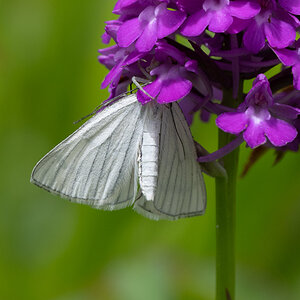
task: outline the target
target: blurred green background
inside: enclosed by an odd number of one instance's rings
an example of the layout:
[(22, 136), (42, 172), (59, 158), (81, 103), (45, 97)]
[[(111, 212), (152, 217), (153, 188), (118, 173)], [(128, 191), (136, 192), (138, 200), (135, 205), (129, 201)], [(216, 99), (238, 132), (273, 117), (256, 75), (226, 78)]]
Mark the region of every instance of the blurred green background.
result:
[[(98, 211), (85, 206), (70, 203), (29, 184), (30, 173), (35, 163), (47, 152), (76, 128), (71, 122), (87, 114), (107, 96), (107, 91), (100, 91), (100, 84), (107, 71), (97, 63), (97, 49), (103, 47), (100, 37), (104, 30), (104, 21), (115, 17), (110, 13), (115, 1), (91, 0), (86, 2), (78, 0), (16, 0), (6, 1), (0, 0), (0, 61), (1, 137), (0, 158), (1, 162), (0, 259), (0, 299), (87, 300), (101, 299), (108, 300), (169, 300), (198, 299), (209, 300), (214, 298), (215, 216), (214, 181), (206, 177), (208, 196), (207, 212), (204, 216), (172, 222), (166, 221), (155, 222), (139, 216), (130, 208), (114, 212)], [(252, 168), (247, 177), (238, 181), (237, 226), (237, 300), (300, 299), (300, 234), (299, 155), (290, 152), (277, 166), (272, 168), (274, 155), (271, 151)], [(204, 125), (196, 122), (193, 127), (194, 137), (211, 151), (216, 149), (216, 130), (213, 122)], [(245, 163), (250, 151), (243, 146), (241, 153), (241, 168)]]

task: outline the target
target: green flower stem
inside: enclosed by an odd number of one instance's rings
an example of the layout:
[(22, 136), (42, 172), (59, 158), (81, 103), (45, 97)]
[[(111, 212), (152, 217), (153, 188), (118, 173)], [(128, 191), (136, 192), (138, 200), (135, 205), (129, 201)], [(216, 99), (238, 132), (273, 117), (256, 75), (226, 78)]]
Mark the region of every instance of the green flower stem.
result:
[[(235, 300), (235, 226), (236, 204), (236, 183), (238, 167), (239, 147), (223, 158), (224, 167), (227, 172), (227, 178), (216, 178), (216, 300)], [(232, 135), (219, 130), (219, 148), (223, 147), (236, 137)], [(237, 106), (239, 100), (233, 99), (232, 100), (231, 91), (224, 94), (224, 99), (226, 99), (226, 105), (233, 107)]]

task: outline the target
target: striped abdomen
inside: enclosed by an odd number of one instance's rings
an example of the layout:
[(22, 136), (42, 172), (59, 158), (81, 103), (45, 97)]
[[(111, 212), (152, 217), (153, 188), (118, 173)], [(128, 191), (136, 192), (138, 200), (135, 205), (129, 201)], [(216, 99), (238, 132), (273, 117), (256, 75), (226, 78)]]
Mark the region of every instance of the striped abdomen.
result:
[(140, 186), (145, 197), (149, 201), (154, 199), (157, 186), (158, 171), (159, 145), (160, 138), (161, 116), (161, 110), (156, 104), (148, 103), (152, 105), (148, 108), (147, 116), (145, 121), (139, 155), (139, 176)]

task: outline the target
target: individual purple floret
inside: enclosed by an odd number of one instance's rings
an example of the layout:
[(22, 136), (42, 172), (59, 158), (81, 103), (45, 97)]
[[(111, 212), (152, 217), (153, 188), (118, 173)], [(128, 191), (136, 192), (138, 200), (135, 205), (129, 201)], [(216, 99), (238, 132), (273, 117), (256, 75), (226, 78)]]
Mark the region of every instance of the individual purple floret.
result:
[(152, 70), (150, 73), (151, 76), (157, 76), (156, 80), (144, 87), (144, 90), (153, 98), (151, 98), (140, 89), (137, 93), (137, 97), (140, 102), (144, 104), (156, 98), (157, 102), (161, 104), (175, 101), (179, 100), (187, 95), (191, 91), (192, 87), (192, 82), (186, 78), (187, 71), (184, 66), (177, 65), (173, 65), (169, 63), (165, 63)]
[(167, 9), (167, 3), (163, 2), (156, 6), (148, 6), (141, 12), (137, 18), (133, 18), (124, 22), (120, 27), (117, 34), (117, 42), (120, 47), (127, 47), (136, 41), (135, 47), (138, 51), (142, 52), (146, 52), (151, 50), (155, 44), (158, 39), (161, 39), (175, 32), (181, 25), (184, 21), (186, 17), (185, 13), (178, 11), (174, 11)]
[(144, 91), (140, 90), (136, 93), (138, 99), (143, 105), (155, 98), (160, 104), (176, 101), (181, 99), (189, 94), (193, 86), (192, 82), (191, 73), (196, 74), (198, 69), (197, 62), (187, 58), (184, 54), (174, 47), (164, 42), (158, 42), (155, 51), (156, 64), (159, 63), (159, 65), (150, 71), (150, 75), (157, 78), (143, 88)]
[(260, 7), (256, 2), (250, 1), (242, 1), (238, 0), (236, 1), (222, 0), (218, 1), (212, 0), (207, 0), (203, 2), (203, 9), (198, 10), (189, 17), (182, 27), (181, 33), (186, 36), (196, 36), (202, 33), (208, 25), (208, 29), (213, 32), (225, 32), (229, 27), (232, 23), (234, 17), (241, 19), (248, 19), (253, 17), (259, 13)]
[(277, 147), (281, 147), (294, 140), (297, 135), (297, 130), (289, 122), (282, 120), (295, 120), (300, 112), (300, 110), (287, 105), (274, 103), (274, 101), (267, 78), (263, 74), (259, 74), (253, 84), (252, 88), (246, 97), (245, 101), (238, 107), (237, 112), (229, 112), (219, 115), (216, 121), (217, 126), (224, 131), (229, 133), (236, 134), (243, 132), (244, 139), (251, 148), (254, 148), (267, 142), (266, 136), (272, 144)]
[[(245, 23), (245, 32), (243, 38), (244, 44), (248, 50), (254, 53), (258, 53), (265, 45), (265, 39), (267, 39), (271, 47), (280, 48), (284, 48), (290, 45), (296, 39), (296, 28), (298, 25), (296, 19), (285, 10), (277, 4), (275, 0), (258, 0), (261, 7), (260, 13), (253, 18), (249, 22)], [(281, 3), (285, 3), (287, 7), (294, 8), (300, 5), (288, 4), (294, 1), (284, 1), (282, 0)], [(240, 22), (237, 18), (236, 23)]]

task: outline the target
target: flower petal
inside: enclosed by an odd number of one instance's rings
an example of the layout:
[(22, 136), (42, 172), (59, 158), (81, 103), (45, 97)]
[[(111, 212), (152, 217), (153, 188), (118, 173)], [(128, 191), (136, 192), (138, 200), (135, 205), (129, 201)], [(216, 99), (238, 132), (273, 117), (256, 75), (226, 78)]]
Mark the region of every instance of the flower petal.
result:
[(293, 79), (293, 83), (294, 87), (298, 90), (300, 90), (300, 63), (298, 63), (292, 67)]
[(214, 11), (212, 10), (207, 13), (210, 15), (211, 15), (211, 17), (208, 28), (210, 30), (213, 32), (223, 32), (227, 30), (232, 23), (233, 22), (233, 18), (230, 14), (229, 10), (226, 6), (225, 8), (218, 10)]
[(122, 70), (122, 66), (126, 58), (125, 56), (124, 59), (117, 63), (110, 71), (106, 76), (104, 80), (101, 85), (102, 90), (103, 89), (107, 87), (110, 83), (111, 82), (120, 75), (123, 69)]
[(145, 28), (143, 32), (136, 42), (136, 48), (141, 52), (146, 52), (151, 51), (157, 40), (157, 21), (155, 18), (152, 23), (151, 21)]
[(264, 31), (268, 41), (271, 46), (271, 47), (280, 48), (284, 48), (288, 46), (291, 42), (295, 40), (296, 36), (296, 32), (294, 27), (286, 20), (281, 19), (273, 17), (270, 23), (265, 23), (264, 26)]
[(250, 51), (254, 53), (257, 53), (264, 47), (265, 43), (265, 37), (264, 32), (262, 27), (258, 25), (255, 21), (252, 21), (249, 25), (245, 32), (243, 39), (244, 44), (246, 48)]
[(264, 123), (266, 124), (265, 128), (265, 131), (266, 135), (270, 141), (273, 145), (278, 147), (283, 146), (290, 142), (291, 142), (296, 138), (297, 134), (297, 130), (290, 124), (282, 120), (274, 118), (272, 118)]
[(231, 1), (229, 7), (231, 15), (240, 19), (249, 19), (255, 16), (260, 12), (260, 8), (261, 8), (259, 4), (255, 2), (251, 1)]
[(289, 12), (294, 14), (299, 15), (300, 13), (300, 0), (279, 0), (279, 4)]
[[(144, 87), (143, 88), (148, 94), (154, 98), (157, 96), (161, 89), (162, 84), (160, 80), (156, 79), (158, 80), (156, 80)], [(137, 95), (137, 97), (138, 101), (142, 103), (143, 105), (151, 101), (152, 99), (141, 90), (138, 90)]]
[(192, 87), (192, 83), (188, 80), (184, 78), (176, 77), (178, 78), (173, 78), (168, 80), (164, 80), (162, 85), (161, 90), (157, 98), (157, 102), (161, 104), (166, 103), (167, 103), (179, 100), (186, 96), (191, 91)]
[(292, 106), (284, 104), (277, 104), (277, 103), (272, 106), (269, 109), (272, 113), (276, 115), (276, 118), (289, 120), (293, 120), (297, 119), (297, 118), (300, 113), (300, 109), (292, 107)]
[(216, 125), (222, 130), (233, 134), (237, 134), (241, 132), (247, 127), (248, 119), (244, 112), (230, 112), (226, 113), (223, 113), (217, 117), (216, 121)]
[(204, 10), (200, 10), (189, 17), (185, 23), (184, 23), (180, 32), (184, 35), (187, 36), (196, 36), (201, 34), (205, 29), (209, 23), (211, 18), (211, 15), (206, 13)]
[(166, 9), (159, 15), (158, 20), (157, 37), (160, 39), (165, 37), (173, 33), (181, 26), (184, 21), (186, 17), (186, 16), (183, 12), (177, 11), (171, 11), (167, 9)]
[(250, 120), (249, 124), (243, 135), (244, 139), (251, 148), (255, 148), (265, 143), (266, 142), (266, 138), (264, 134), (265, 130), (265, 122), (263, 122), (257, 123), (252, 120)]
[(273, 50), (282, 63), (287, 66), (291, 66), (295, 64), (299, 59), (298, 56), (297, 51), (286, 49), (273, 49)]
[(124, 22), (120, 27), (117, 33), (117, 41), (119, 46), (122, 47), (127, 47), (133, 43), (142, 33), (143, 31), (138, 18), (135, 18)]
[(228, 33), (232, 34), (236, 34), (240, 32), (246, 28), (249, 24), (252, 21), (248, 19), (247, 20), (241, 19), (239, 19), (235, 17), (233, 17), (233, 21), (229, 28), (227, 30)]

